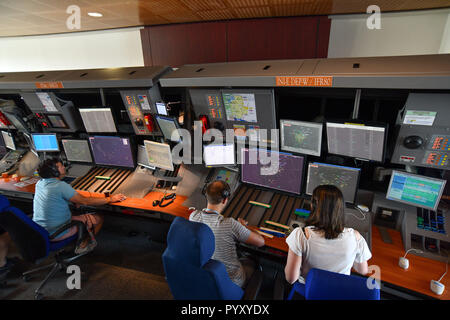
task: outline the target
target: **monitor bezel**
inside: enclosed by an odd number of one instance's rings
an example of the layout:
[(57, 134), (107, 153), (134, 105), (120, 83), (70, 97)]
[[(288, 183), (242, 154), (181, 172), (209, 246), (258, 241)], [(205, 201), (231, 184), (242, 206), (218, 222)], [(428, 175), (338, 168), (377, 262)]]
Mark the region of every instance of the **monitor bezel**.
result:
[[(285, 119), (280, 119), (280, 148), (281, 150), (299, 154), (315, 156), (320, 157), (321, 155), (322, 142), (323, 134), (323, 129), (324, 123), (314, 122), (301, 121), (297, 120)], [(314, 153), (309, 150), (305, 149), (300, 150), (292, 147), (286, 147), (284, 144), (284, 140), (283, 125), (285, 122), (289, 122), (301, 124), (301, 125), (305, 124), (305, 126), (311, 125), (311, 127), (316, 127), (317, 129), (320, 125), (320, 134), (319, 141), (318, 152), (319, 153), (315, 152)]]
[(360, 179), (361, 177), (361, 168), (357, 168), (353, 167), (331, 164), (319, 162), (309, 162), (308, 164), (308, 168), (306, 177), (305, 188), (305, 195), (310, 196), (312, 196), (312, 193), (307, 193), (308, 187), (309, 168), (311, 164), (315, 164), (328, 166), (332, 166), (342, 168), (347, 168), (353, 170), (358, 171), (358, 175), (356, 185), (355, 191), (353, 197), (353, 201), (346, 201), (344, 200), (345, 203), (354, 204), (356, 203), (357, 191), (358, 193)]
[[(58, 137), (56, 133), (30, 133), (32, 142), (33, 142), (33, 149), (37, 152), (61, 152), (61, 149), (59, 143)], [(58, 150), (38, 150), (36, 147), (34, 136), (43, 136), (45, 135), (50, 135), (55, 136), (56, 142), (57, 142)]]
[[(93, 162), (96, 166), (108, 168), (124, 168), (133, 169), (136, 167), (136, 163), (134, 153), (133, 143), (131, 137), (115, 136), (94, 135), (90, 135), (87, 139), (88, 139), (92, 157), (93, 161)], [(105, 164), (101, 164), (96, 162), (93, 149), (90, 138), (95, 138), (98, 137), (117, 138), (124, 139), (128, 139), (130, 147), (133, 165), (132, 167), (130, 166), (122, 166), (114, 164), (115, 165)]]
[[(17, 148), (15, 144), (14, 139), (12, 135), (9, 131), (1, 130), (2, 132), (2, 138), (4, 142), (5, 147), (9, 150), (15, 150), (13, 151), (17, 150)], [(5, 142), (4, 134), (7, 134), (12, 140), (14, 147), (15, 148), (12, 148), (8, 146), (7, 145), (6, 140)]]
[[(210, 143), (212, 144), (203, 145), (203, 163), (204, 163), (206, 167), (211, 168), (220, 167), (231, 166), (235, 166), (237, 163), (236, 155), (236, 151), (235, 144), (227, 143), (229, 144), (223, 143), (225, 144), (218, 144)], [(222, 164), (208, 165), (205, 160), (205, 148), (213, 146), (229, 146), (232, 145), (233, 147), (233, 158), (234, 162), (231, 164)]]
[[(263, 190), (272, 191), (276, 191), (276, 192), (292, 196), (300, 197), (304, 194), (303, 190), (305, 175), (304, 176), (305, 169), (305, 165), (307, 161), (307, 156), (305, 155), (299, 155), (285, 152), (281, 152), (277, 150), (274, 150), (262, 148), (256, 148), (258, 153), (260, 149), (261, 150), (265, 150), (271, 152), (278, 152), (278, 153), (292, 156), (297, 157), (303, 157), (302, 176), (300, 180), (300, 192), (296, 193), (284, 190), (277, 189), (266, 186), (256, 184), (245, 181), (242, 180), (242, 168), (243, 164), (242, 161), (239, 165), (239, 175), (240, 183), (243, 184), (257, 187)], [(242, 160), (242, 153), (243, 153), (245, 149), (250, 149), (250, 148), (246, 146), (247, 147), (241, 148), (241, 153), (239, 156), (241, 160)]]
[[(434, 178), (422, 175), (414, 174), (405, 171), (393, 170), (391, 176), (388, 188), (386, 192), (386, 199), (389, 200), (399, 202), (410, 206), (423, 208), (429, 210), (436, 211), (438, 207), (444, 191), (447, 181), (442, 179)], [(410, 202), (393, 198), (388, 198), (389, 192), (391, 190), (391, 186), (393, 181), (393, 178), (395, 173), (399, 173), (420, 178), (424, 178), (435, 181), (442, 182), (444, 182), (443, 183), (440, 189), (438, 197), (434, 207), (433, 208), (426, 206), (418, 204), (414, 204)]]
[(165, 140), (172, 142), (181, 142), (182, 138), (181, 134), (179, 134), (180, 140), (171, 140), (171, 139), (166, 137), (164, 132), (158, 120), (160, 118), (164, 120), (168, 120), (172, 121), (175, 125), (176, 129), (180, 129), (180, 126), (176, 118), (177, 117), (166, 116), (158, 114), (154, 114), (153, 116), (155, 120), (155, 121), (159, 128), (161, 133)]
[[(89, 164), (95, 164), (94, 159), (88, 139), (84, 139), (68, 138), (62, 138), (60, 139), (61, 143), (62, 147), (63, 145), (64, 155), (66, 156), (66, 160), (70, 163)], [(92, 160), (91, 162), (79, 161), (75, 161), (67, 159), (67, 154), (64, 145), (63, 140), (80, 141), (84, 141), (87, 143), (89, 152), (90, 155)]]
[[(46, 119), (49, 125), (50, 123), (51, 127), (50, 129), (57, 129), (55, 130), (62, 129), (70, 129), (69, 125), (68, 125), (66, 120), (62, 114), (54, 113), (55, 114), (47, 113), (42, 113)], [(55, 127), (49, 117), (51, 116), (58, 117), (60, 117), (61, 118), (65, 126), (63, 127)]]
[[(387, 144), (388, 130), (389, 126), (388, 123), (377, 122), (371, 121), (364, 121), (356, 119), (350, 119), (346, 120), (338, 119), (330, 119), (324, 121), (325, 133), (326, 133), (327, 153), (331, 155), (336, 155), (359, 160), (372, 162), (379, 163), (383, 163), (385, 162), (387, 150), (386, 151)], [(382, 150), (382, 155), (381, 160), (376, 160), (365, 158), (358, 157), (336, 153), (332, 153), (329, 149), (328, 136), (328, 129), (327, 124), (329, 123), (339, 124), (343, 124), (352, 125), (350, 124), (363, 125), (369, 127), (378, 127), (384, 129), (384, 134)]]
[[(88, 134), (96, 134), (102, 133), (111, 134), (118, 133), (117, 129), (116, 120), (114, 116), (114, 114), (111, 107), (103, 106), (105, 107), (86, 107), (78, 108), (82, 123), (84, 128)], [(81, 114), (82, 111), (85, 110), (98, 110), (100, 109), (108, 109), (111, 114), (111, 118), (112, 117), (115, 130), (116, 131), (88, 131), (85, 124), (84, 120)]]
[[(172, 153), (171, 156), (172, 169), (163, 168), (155, 165), (155, 169), (156, 168), (164, 170), (171, 171), (171, 172), (175, 170), (175, 167), (173, 162)], [(167, 145), (169, 148), (171, 154), (172, 151), (170, 147), (170, 144), (166, 143), (162, 143), (154, 141), (146, 140), (144, 140), (144, 146), (146, 149), (145, 142), (161, 144)], [(147, 149), (146, 150), (147, 152)]]

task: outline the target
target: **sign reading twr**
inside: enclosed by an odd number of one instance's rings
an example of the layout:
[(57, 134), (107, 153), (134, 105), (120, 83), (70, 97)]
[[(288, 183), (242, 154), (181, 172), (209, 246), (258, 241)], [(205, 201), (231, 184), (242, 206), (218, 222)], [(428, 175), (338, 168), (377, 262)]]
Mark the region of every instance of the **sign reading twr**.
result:
[(306, 87), (332, 87), (333, 77), (331, 76), (307, 76), (303, 77), (299, 76), (276, 76), (276, 86), (283, 86)]

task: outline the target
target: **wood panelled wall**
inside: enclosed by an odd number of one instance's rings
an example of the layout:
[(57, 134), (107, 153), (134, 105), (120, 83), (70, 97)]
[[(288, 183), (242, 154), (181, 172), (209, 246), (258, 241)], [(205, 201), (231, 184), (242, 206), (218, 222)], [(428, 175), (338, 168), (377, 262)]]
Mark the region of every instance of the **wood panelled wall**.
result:
[(331, 21), (327, 16), (307, 16), (306, 17), (272, 18), (225, 21), (153, 26), (148, 26), (141, 30), (141, 35), (144, 58), (145, 66), (160, 65), (167, 65), (175, 67), (187, 64), (279, 59), (327, 58)]

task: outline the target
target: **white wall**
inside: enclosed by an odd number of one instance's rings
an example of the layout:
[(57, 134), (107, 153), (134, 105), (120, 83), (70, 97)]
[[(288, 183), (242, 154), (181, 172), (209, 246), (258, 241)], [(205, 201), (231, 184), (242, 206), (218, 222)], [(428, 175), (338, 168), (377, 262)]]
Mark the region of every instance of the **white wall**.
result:
[(81, 69), (139, 66), (144, 66), (142, 47), (139, 27), (135, 28), (130, 28), (83, 32), (69, 33), (50, 35), (0, 38), (0, 72), (35, 71)]
[(380, 56), (412, 55), (427, 54), (450, 53), (450, 9), (443, 9), (441, 10), (429, 10), (408, 12), (390, 13), (385, 13), (381, 12), (381, 29), (368, 30), (366, 22), (369, 14), (330, 16), (332, 20), (328, 53), (328, 57), (357, 57)]

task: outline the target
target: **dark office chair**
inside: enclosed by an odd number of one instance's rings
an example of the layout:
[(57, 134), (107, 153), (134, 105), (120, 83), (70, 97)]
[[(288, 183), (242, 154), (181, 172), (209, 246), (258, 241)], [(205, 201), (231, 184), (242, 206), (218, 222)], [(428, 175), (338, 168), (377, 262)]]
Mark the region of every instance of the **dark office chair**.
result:
[(250, 280), (245, 292), (238, 286), (231, 281), (223, 264), (216, 260), (211, 259), (215, 249), (215, 240), (213, 232), (206, 224), (189, 221), (180, 217), (176, 217), (172, 223), (167, 236), (167, 247), (162, 256), (163, 264), (167, 280), (171, 291), (175, 299), (182, 300), (206, 300), (210, 299), (215, 300), (226, 300), (255, 299), (261, 286), (262, 280), (262, 274), (261, 270), (256, 270)]
[(380, 292), (379, 288), (369, 289), (367, 285), (367, 278), (357, 276), (341, 274), (313, 268), (308, 272), (305, 285), (297, 282), (293, 285), (287, 300), (291, 300), (295, 292), (296, 292), (303, 296), (307, 300), (380, 300)]
[[(49, 256), (50, 253), (55, 252), (55, 262), (49, 265), (43, 266), (23, 273), (23, 278), (27, 281), (33, 273), (50, 268), (52, 268), (50, 272), (35, 291), (35, 299), (40, 300), (43, 296), (40, 291), (51, 277), (55, 275), (58, 271), (66, 268), (69, 263), (82, 256), (86, 253), (66, 258), (67, 254), (64, 254), (64, 248), (75, 243), (82, 236), (84, 225), (79, 222), (72, 222), (65, 225), (51, 235), (43, 228), (37, 224), (29, 217), (19, 209), (10, 206), (8, 199), (0, 194), (0, 224), (9, 234), (12, 240), (18, 248), (24, 260), (34, 263), (38, 263)], [(68, 238), (57, 242), (51, 242), (51, 240), (56, 238), (64, 231), (75, 225), (79, 225), (79, 233)]]

